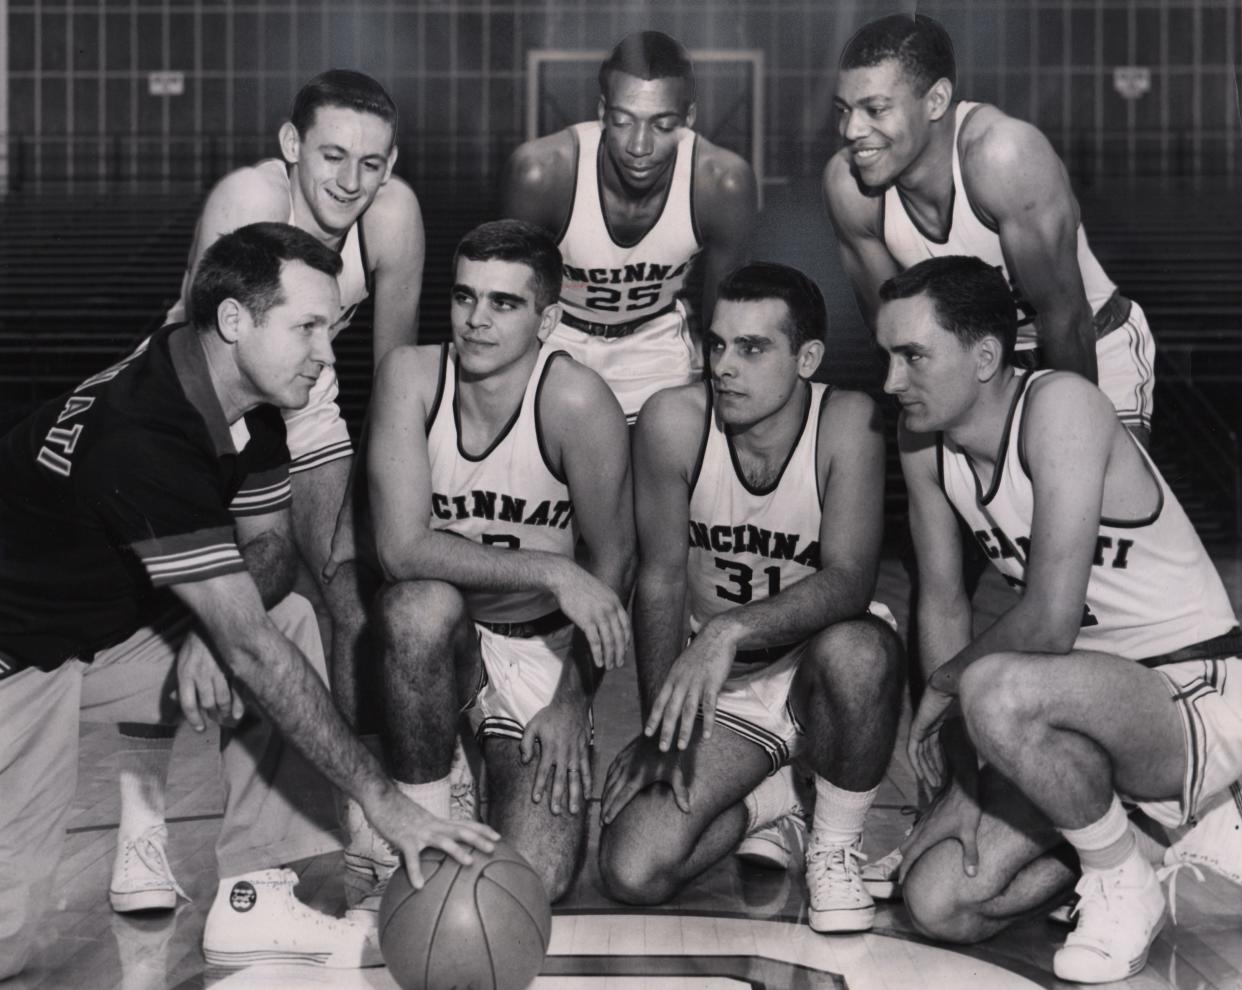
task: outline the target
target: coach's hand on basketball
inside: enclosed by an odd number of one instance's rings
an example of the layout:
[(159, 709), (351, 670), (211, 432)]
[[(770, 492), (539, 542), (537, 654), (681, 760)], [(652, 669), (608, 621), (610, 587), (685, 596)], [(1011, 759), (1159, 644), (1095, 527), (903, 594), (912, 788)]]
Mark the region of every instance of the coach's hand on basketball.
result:
[(945, 779), (943, 749), (940, 738), (940, 732), (955, 700), (955, 696), (939, 691), (928, 683), (918, 709), (911, 723), (908, 745), (908, 755), (916, 776), (933, 790), (939, 789)]
[(709, 740), (713, 730), (718, 696), (736, 656), (739, 631), (729, 624), (713, 620), (704, 626), (677, 659), (667, 675), (644, 727), (645, 736), (654, 737), (658, 734), (660, 751), (668, 751), (676, 738), (676, 745), (679, 750), (687, 749), (693, 734), (697, 714), (701, 707), (703, 718), (702, 737)]
[(557, 816), (565, 805), (570, 813), (577, 814), (590, 794), (592, 785), (589, 748), (590, 729), (585, 698), (578, 692), (575, 697), (556, 697), (530, 720), (521, 738), (520, 751), (522, 762), (527, 765), (537, 754), (538, 760), (531, 795), (533, 803), (540, 804), (551, 783), (549, 810)]
[(963, 870), (967, 876), (973, 877), (977, 875), (979, 857), (978, 848), (978, 831), (981, 818), (981, 810), (972, 787), (964, 786), (954, 778), (919, 821), (902, 847), (902, 862), (899, 872), (899, 880), (903, 883), (910, 867), (928, 850), (948, 839), (955, 839), (961, 844), (963, 853)]
[(641, 734), (630, 741), (617, 755), (608, 769), (601, 800), (601, 821), (605, 826), (611, 823), (635, 795), (653, 783), (662, 781), (670, 786), (677, 807), (686, 814), (691, 810), (681, 751), (664, 752), (658, 749), (652, 740)]
[(568, 565), (558, 570), (550, 588), (562, 612), (586, 636), (595, 666), (612, 669), (623, 665), (630, 636), (630, 625), (628, 613), (616, 594), (610, 587), (568, 559), (560, 558)]
[(244, 702), (232, 679), (220, 665), (209, 646), (196, 631), (190, 631), (179, 649), (177, 659), (177, 699), (187, 720), (196, 731), (204, 731), (208, 718), (221, 725), (234, 726), (244, 713)]
[(469, 866), (473, 861), (473, 850), (491, 854), (500, 838), (499, 834), (485, 823), (444, 819), (437, 817), (404, 796), (393, 787), (379, 807), (363, 807), (375, 828), (401, 853), (412, 887), (421, 889), (424, 882), (420, 865), (420, 854), (427, 848), (439, 849), (463, 865)]

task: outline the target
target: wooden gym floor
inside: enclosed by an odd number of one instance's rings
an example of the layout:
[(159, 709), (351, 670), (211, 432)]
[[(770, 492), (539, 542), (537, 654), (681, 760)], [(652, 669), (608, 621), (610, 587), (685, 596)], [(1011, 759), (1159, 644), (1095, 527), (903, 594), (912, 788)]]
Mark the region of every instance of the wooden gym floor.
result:
[[(545, 990), (601, 987), (607, 990), (708, 989), (736, 987), (922, 990), (1059, 986), (1051, 972), (1051, 956), (1064, 933), (1042, 921), (1030, 922), (970, 950), (934, 946), (915, 934), (901, 903), (881, 904), (873, 933), (849, 936), (818, 936), (805, 924), (805, 891), (801, 877), (742, 868), (730, 858), (713, 868), (665, 908), (635, 914), (601, 895), (594, 866), (597, 828), (594, 824), (588, 865), (572, 893), (555, 911), (552, 948), (536, 987)], [(170, 914), (135, 917), (113, 915), (106, 896), (115, 841), (118, 809), (115, 762), (118, 737), (112, 727), (84, 726), (80, 783), (55, 899), (33, 969), (5, 985), (6, 990), (145, 990), (201, 988), (394, 987), (384, 969), (348, 972), (278, 966), (231, 972), (206, 969), (200, 949), (202, 926), (215, 889), (214, 843), (221, 807), (215, 733), (181, 732), (174, 751), (169, 793), (170, 858), (176, 874), (193, 899)], [(1121, 985), (1133, 989), (1219, 990), (1242, 987), (1242, 891), (1213, 877), (1200, 885), (1186, 876), (1178, 886), (1177, 925), (1166, 928), (1153, 948), (1147, 970)], [(606, 680), (596, 707), (598, 782), (615, 752), (638, 729), (637, 702), (632, 665)], [(909, 820), (902, 810), (914, 801), (913, 779), (900, 741), (868, 826), (864, 851), (874, 857), (887, 852), (900, 839)], [(342, 910), (341, 856), (333, 853), (307, 863), (299, 893), (327, 911)], [(877, 593), (904, 622), (907, 580), (897, 559), (886, 559)], [(1004, 610), (1009, 591), (990, 573), (977, 599), (980, 622)], [(1242, 598), (1242, 547), (1217, 557), (1236, 607)]]

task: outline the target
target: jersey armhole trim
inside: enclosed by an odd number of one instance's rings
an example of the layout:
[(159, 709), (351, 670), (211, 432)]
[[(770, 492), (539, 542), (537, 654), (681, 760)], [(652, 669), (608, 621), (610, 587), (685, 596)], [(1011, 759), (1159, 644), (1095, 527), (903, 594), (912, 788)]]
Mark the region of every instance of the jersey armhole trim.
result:
[(358, 244), (360, 259), (364, 276), (364, 284), (368, 297), (373, 296), (374, 292), (374, 271), (370, 266), (364, 231), (364, 219), (367, 211), (365, 211), (356, 222), (358, 234)]
[(705, 392), (705, 410), (701, 437), (695, 462), (689, 480), (689, 492), (692, 497), (698, 482), (705, 456), (713, 418), (713, 394), (710, 382), (702, 381)]
[(425, 431), (429, 434), (441, 406), (446, 385), (449, 348), (449, 344), (446, 342), (441, 344), (437, 384), (432, 403), (425, 419)]
[(949, 497), (945, 482), (944, 459), (944, 435), (942, 431), (936, 434), (936, 463), (937, 481), (941, 491), (947, 500), (952, 504), (952, 500)]
[(700, 230), (698, 219), (698, 212), (696, 208), (696, 192), (697, 184), (694, 179), (697, 173), (699, 150), (699, 135), (695, 133), (692, 140), (690, 179), (688, 183), (689, 215), (692, 234), (699, 249), (703, 248), (705, 242)]
[(1158, 498), (1157, 504), (1152, 513), (1145, 517), (1134, 520), (1120, 520), (1101, 514), (1100, 523), (1113, 528), (1130, 529), (1144, 528), (1155, 523), (1162, 514), (1165, 503), (1165, 497), (1164, 488), (1161, 484), (1156, 470), (1150, 457), (1127, 428), (1126, 435), (1139, 454), (1148, 475), (1156, 486)]
[(542, 407), (541, 403), (544, 387), (553, 364), (557, 359), (563, 356), (569, 358), (569, 352), (558, 349), (550, 354), (545, 361), (538, 381), (534, 400), (536, 441), (544, 465), (552, 476), (561, 484), (569, 485), (563, 472), (554, 466), (546, 443), (542, 420)]
[(820, 445), (823, 435), (823, 420), (827, 413), (829, 397), (834, 389), (831, 385), (826, 385), (821, 393), (819, 407), (816, 417), (814, 453), (814, 463), (817, 494), (817, 503), (822, 509), (826, 492), (825, 484), (827, 477), (821, 478), (819, 467), (820, 455)]
[(571, 225), (577, 198), (581, 149), (576, 126), (567, 128), (571, 138), (573, 150), (570, 197), (568, 208), (561, 222), (560, 229), (554, 239), (558, 246), (563, 242), (569, 231)]
[[(968, 453), (963, 452), (970, 467), (975, 484), (977, 501), (980, 506), (986, 506), (994, 499), (999, 490), (1004, 474), (1010, 443), (1017, 443), (1019, 460), (1025, 469), (1022, 436), (1022, 426), (1025, 421), (1027, 406), (1023, 400), (1027, 395), (1027, 389), (1035, 376), (1033, 372), (1024, 376), (1007, 412), (1002, 440), (994, 463), (993, 474), (987, 492), (983, 491), (978, 474)], [(1013, 436), (1013, 422), (1019, 404), (1022, 404), (1022, 414), (1018, 424), (1017, 436)]]
[(999, 226), (994, 219), (987, 216), (977, 205), (970, 194), (962, 168), (961, 141), (963, 133), (972, 116), (988, 104), (978, 103), (968, 111), (958, 127), (955, 137), (955, 152), (957, 156), (962, 177), (962, 192), (975, 218), (987, 229), (994, 234), (999, 235)]

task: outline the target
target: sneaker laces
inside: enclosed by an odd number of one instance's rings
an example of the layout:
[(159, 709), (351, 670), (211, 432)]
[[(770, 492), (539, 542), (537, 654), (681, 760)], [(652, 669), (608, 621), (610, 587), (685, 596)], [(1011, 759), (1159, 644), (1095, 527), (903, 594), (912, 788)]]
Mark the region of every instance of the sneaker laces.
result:
[(1189, 869), (1197, 881), (1202, 882), (1206, 879), (1200, 868), (1192, 861), (1182, 858), (1160, 868), (1156, 873), (1157, 880), (1162, 883), (1168, 879), (1167, 897), (1170, 910), (1170, 917), (1176, 925), (1176, 889), (1177, 879), (1183, 869)]
[(126, 841), (124, 853), (127, 855), (132, 850), (144, 867), (151, 873), (169, 882), (175, 893), (185, 900), (190, 901), (190, 897), (177, 881), (167, 858), (165, 847), (167, 831), (163, 824), (157, 824), (149, 827), (137, 836)]
[(861, 864), (867, 861), (867, 857), (854, 844), (821, 844), (812, 846), (807, 855), (808, 876), (812, 875), (809, 867), (823, 865), (823, 870), (817, 870), (814, 878), (818, 892), (823, 892), (835, 887), (852, 887), (857, 883), (861, 883), (859, 872)]

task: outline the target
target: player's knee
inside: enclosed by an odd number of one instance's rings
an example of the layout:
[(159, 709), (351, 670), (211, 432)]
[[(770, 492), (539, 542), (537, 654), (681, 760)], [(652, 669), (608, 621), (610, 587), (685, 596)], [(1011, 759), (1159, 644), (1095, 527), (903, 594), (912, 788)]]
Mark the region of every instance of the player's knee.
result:
[(599, 851), (599, 865), (601, 881), (604, 890), (612, 899), (632, 905), (647, 906), (665, 903), (675, 892), (675, 887), (670, 881), (673, 866), (656, 861), (651, 842), (634, 841), (633, 837), (613, 825), (601, 832)]
[(960, 845), (954, 841), (944, 841), (925, 852), (910, 869), (902, 886), (902, 896), (912, 921), (921, 933), (939, 941), (958, 943), (971, 943), (984, 937), (980, 907), (964, 880)]
[(887, 626), (867, 619), (837, 623), (815, 636), (808, 646), (808, 654), (800, 669), (813, 679), (813, 687), (827, 691), (837, 697), (844, 695), (899, 701), (902, 676), (901, 649), (898, 639)]
[(402, 581), (386, 585), (377, 596), (373, 617), (385, 643), (396, 645), (414, 638), (422, 642), (448, 640), (467, 615), (466, 605), (460, 592), (450, 584), (438, 581)]
[(578, 872), (574, 860), (568, 856), (551, 862), (541, 863), (535, 866), (536, 871), (540, 876), (551, 903), (556, 903), (568, 894)]
[(1004, 738), (1011, 735), (1012, 728), (1030, 719), (1038, 709), (1038, 684), (1042, 673), (1032, 669), (1032, 662), (1022, 654), (998, 653), (979, 658), (964, 671), (960, 684), (960, 698), (964, 715), (973, 735), (977, 732), (987, 737)]

